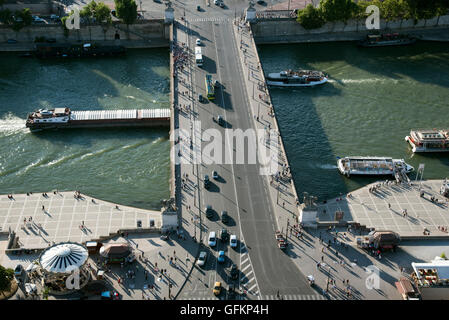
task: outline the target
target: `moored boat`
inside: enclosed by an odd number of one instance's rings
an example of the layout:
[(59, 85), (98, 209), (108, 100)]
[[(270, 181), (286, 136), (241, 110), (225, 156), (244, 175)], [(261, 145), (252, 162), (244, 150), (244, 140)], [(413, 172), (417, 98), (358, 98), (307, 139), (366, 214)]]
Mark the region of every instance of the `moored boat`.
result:
[(375, 34), (367, 35), (366, 39), (364, 39), (358, 42), (358, 45), (364, 47), (374, 47), (391, 46), (404, 45), (408, 45), (412, 44), (416, 42), (416, 38), (411, 37), (407, 35), (401, 35), (397, 33), (393, 33), (391, 34)]
[(396, 172), (401, 172), (408, 173), (414, 170), (414, 168), (408, 164), (402, 159), (393, 159), (390, 157), (375, 157), (353, 156), (337, 159), (337, 166), (340, 173), (349, 177), (352, 175), (391, 175), (395, 176)]
[(411, 130), (410, 135), (405, 137), (405, 139), (411, 146), (413, 152), (449, 152), (449, 130), (441, 130), (434, 129), (430, 130)]
[(266, 77), (266, 81), (268, 85), (274, 86), (297, 87), (309, 87), (318, 85), (326, 83), (328, 80), (326, 76), (323, 72), (319, 71), (311, 70), (301, 70), (297, 71), (287, 70), (276, 73), (269, 73)]

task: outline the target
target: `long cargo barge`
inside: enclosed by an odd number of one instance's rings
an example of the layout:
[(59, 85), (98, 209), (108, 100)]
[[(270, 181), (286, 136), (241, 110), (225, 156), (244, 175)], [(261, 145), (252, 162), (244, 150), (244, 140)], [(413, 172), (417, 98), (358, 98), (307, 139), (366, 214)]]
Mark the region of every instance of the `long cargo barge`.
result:
[(36, 49), (34, 53), (36, 57), (41, 59), (50, 58), (80, 58), (93, 57), (122, 56), (126, 54), (126, 49), (124, 46), (114, 45), (103, 45), (87, 43), (83, 44), (36, 44)]
[(26, 127), (33, 131), (48, 129), (71, 128), (89, 128), (112, 127), (165, 127), (170, 125), (170, 118), (171, 114), (170, 109), (140, 109), (118, 110), (73, 111), (68, 108), (56, 108), (54, 109), (40, 109), (29, 114), (26, 121)]

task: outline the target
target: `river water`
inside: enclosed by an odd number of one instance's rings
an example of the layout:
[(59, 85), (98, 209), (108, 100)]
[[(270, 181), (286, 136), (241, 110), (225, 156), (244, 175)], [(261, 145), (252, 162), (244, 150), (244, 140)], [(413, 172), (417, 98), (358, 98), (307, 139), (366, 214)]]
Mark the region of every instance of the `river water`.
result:
[(169, 129), (78, 129), (31, 133), (24, 126), (27, 113), (38, 108), (67, 106), (77, 110), (124, 109), (143, 108), (169, 108), (169, 58), (167, 49), (129, 50), (127, 57), (122, 58), (51, 61), (42, 61), (31, 58), (20, 58), (15, 54), (0, 53), (0, 193), (22, 193), (30, 191), (77, 190), (101, 199), (144, 208), (159, 209), (161, 199), (169, 197)]
[[(307, 88), (272, 88), (270, 91), (299, 196), (305, 191), (317, 196), (322, 200), (350, 191), (377, 180), (376, 178), (342, 177), (336, 168), (336, 158), (349, 155), (386, 156), (403, 159), (417, 169), (420, 163), (425, 163), (424, 179), (434, 179), (448, 176), (449, 154), (424, 155), (414, 154), (403, 138), (414, 128), (448, 128), (449, 98), (449, 45), (444, 43), (420, 42), (410, 47), (360, 48), (351, 42), (322, 44), (264, 45), (258, 48), (265, 73), (299, 68), (320, 70), (330, 75), (330, 82), (321, 87)], [(416, 176), (411, 174), (411, 180)]]
[[(52, 131), (33, 134), (23, 127), (27, 113), (37, 108), (66, 106), (80, 110), (148, 108), (169, 108), (169, 58), (167, 49), (130, 50), (126, 58), (59, 61), (42, 61), (17, 57), (17, 54), (0, 53), (0, 194), (32, 191), (67, 190), (79, 190), (92, 196), (122, 204), (151, 209), (160, 209), (160, 200), (169, 196), (169, 180), (170, 172), (168, 131), (151, 129), (117, 129)], [(425, 163), (424, 179), (448, 177), (449, 158), (447, 154), (431, 155), (413, 155), (404, 138), (412, 128), (448, 127), (449, 95), (449, 46), (444, 44), (421, 42), (409, 47), (359, 49), (352, 43), (338, 43), (259, 46), (259, 51), (265, 73), (298, 68), (318, 69), (330, 74), (330, 83), (314, 88), (274, 88), (270, 90), (299, 195), (306, 191), (322, 200), (355, 189), (377, 179), (355, 178), (347, 179), (339, 174), (336, 168), (336, 157), (350, 155), (389, 156), (403, 158), (417, 169), (419, 163)]]

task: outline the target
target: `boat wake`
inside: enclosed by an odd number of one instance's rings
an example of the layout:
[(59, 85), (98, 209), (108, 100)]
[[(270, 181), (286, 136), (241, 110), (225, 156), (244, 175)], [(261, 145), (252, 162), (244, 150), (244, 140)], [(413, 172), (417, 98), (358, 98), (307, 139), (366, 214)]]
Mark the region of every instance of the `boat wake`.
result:
[(30, 132), (26, 127), (25, 124), (26, 120), (13, 115), (9, 112), (4, 118), (0, 119), (0, 136), (7, 136), (15, 134), (19, 132), (27, 133)]
[(337, 166), (336, 165), (328, 164), (323, 164), (321, 165), (317, 165), (318, 168), (328, 170), (333, 170), (337, 169)]
[(350, 84), (360, 84), (383, 83), (388, 81), (392, 81), (395, 85), (396, 84), (400, 81), (399, 80), (384, 78), (372, 78), (368, 79), (328, 79), (328, 82), (331, 83)]

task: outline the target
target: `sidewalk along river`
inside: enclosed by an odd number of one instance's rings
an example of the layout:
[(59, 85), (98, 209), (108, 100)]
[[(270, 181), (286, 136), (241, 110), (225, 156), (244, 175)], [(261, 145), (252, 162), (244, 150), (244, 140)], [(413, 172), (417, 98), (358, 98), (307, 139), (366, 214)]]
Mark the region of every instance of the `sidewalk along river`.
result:
[(122, 129), (76, 129), (31, 133), (24, 127), (27, 113), (39, 108), (68, 107), (74, 110), (128, 109), (149, 108), (169, 108), (169, 57), (167, 49), (149, 49), (145, 50), (128, 50), (127, 57), (119, 58), (72, 60), (50, 60), (42, 61), (31, 58), (19, 58), (17, 54), (0, 52), (0, 194), (34, 191), (67, 190), (79, 190), (94, 197), (126, 205), (159, 210), (160, 200), (169, 197), (170, 155), (169, 133), (167, 129), (136, 128)]
[(448, 174), (449, 159), (447, 154), (413, 154), (404, 139), (412, 128), (449, 128), (446, 115), (449, 111), (449, 43), (418, 42), (414, 46), (381, 48), (358, 48), (355, 43), (347, 42), (330, 43), (275, 45), (260, 45), (258, 49), (265, 74), (288, 69), (311, 69), (320, 70), (330, 75), (330, 82), (320, 87), (306, 88), (269, 88), (272, 97), (299, 196), (306, 191), (324, 200), (355, 189), (383, 178), (347, 178), (340, 175), (336, 167), (336, 157), (350, 155), (387, 156), (402, 158), (417, 169), (420, 163), (425, 163), (424, 179), (445, 178)]

